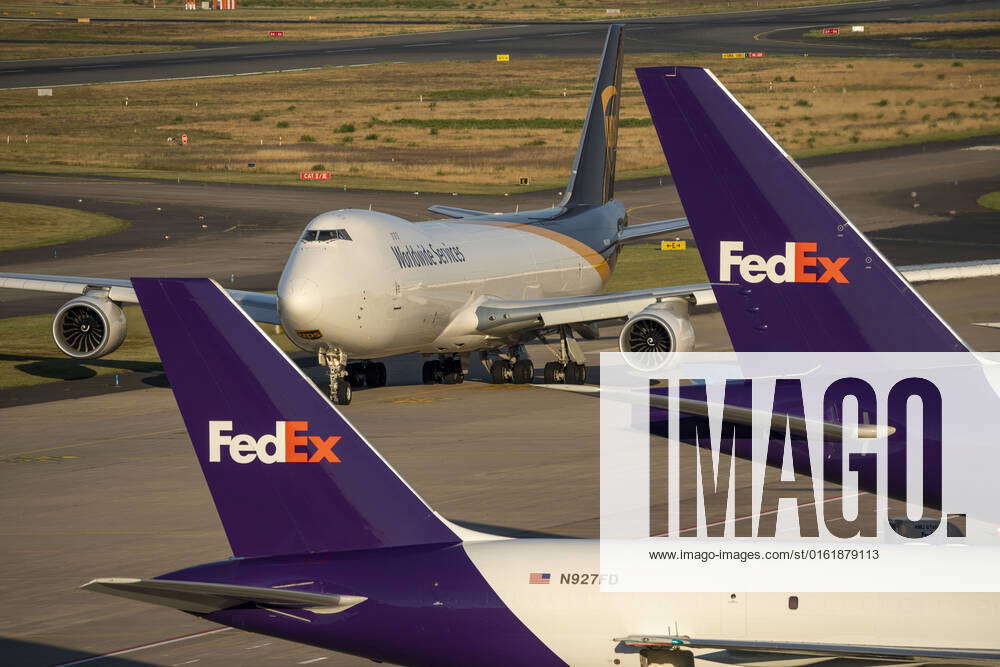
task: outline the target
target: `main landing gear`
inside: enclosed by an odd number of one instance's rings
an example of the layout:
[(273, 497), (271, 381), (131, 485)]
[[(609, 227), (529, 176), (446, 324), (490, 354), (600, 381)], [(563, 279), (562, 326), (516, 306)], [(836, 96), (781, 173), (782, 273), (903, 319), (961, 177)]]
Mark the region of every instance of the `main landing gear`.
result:
[(508, 382), (516, 384), (526, 384), (532, 382), (534, 371), (533, 362), (527, 357), (524, 345), (511, 345), (506, 352), (499, 350), (493, 352), (499, 357), (491, 360), (489, 351), (480, 351), (480, 358), (483, 366), (488, 370), (492, 384), (504, 384)]
[(349, 363), (347, 367), (347, 376), (351, 385), (355, 387), (366, 386), (370, 388), (378, 388), (387, 385), (387, 372), (385, 364), (381, 362), (362, 361), (358, 362)]
[(423, 384), (434, 384), (438, 383), (449, 384), (459, 384), (464, 382), (465, 374), (461, 358), (458, 354), (452, 355), (439, 355), (439, 359), (427, 361), (423, 364), (422, 373)]
[(370, 389), (385, 386), (387, 382), (387, 371), (384, 363), (367, 361), (348, 363), (346, 355), (340, 348), (323, 348), (318, 351), (318, 361), (321, 366), (326, 366), (328, 370), (330, 401), (338, 405), (346, 405), (350, 404), (354, 387), (367, 385)]
[[(571, 328), (563, 325), (559, 330), (560, 342), (558, 350), (553, 350), (559, 360), (545, 364), (543, 375), (545, 383), (585, 384), (587, 372), (585, 356), (578, 342), (573, 338)], [(512, 345), (507, 352), (494, 351), (499, 358), (491, 360), (487, 351), (480, 352), (482, 363), (489, 372), (492, 384), (503, 384), (508, 382), (516, 384), (532, 383), (534, 371), (533, 363), (527, 356), (523, 345)]]
[(558, 360), (546, 364), (543, 373), (545, 383), (550, 384), (560, 383), (569, 384), (585, 384), (587, 377), (586, 357), (580, 345), (573, 337), (571, 328), (567, 325), (561, 325), (559, 329), (560, 342), (558, 350), (553, 350), (556, 354)]

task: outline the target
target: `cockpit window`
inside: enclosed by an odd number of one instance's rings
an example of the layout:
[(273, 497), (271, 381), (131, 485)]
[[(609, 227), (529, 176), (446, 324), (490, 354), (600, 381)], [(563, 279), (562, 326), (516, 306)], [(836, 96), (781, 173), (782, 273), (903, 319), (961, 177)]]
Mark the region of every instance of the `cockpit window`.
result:
[(301, 240), (305, 242), (317, 241), (324, 242), (338, 240), (349, 241), (353, 240), (345, 229), (338, 229), (336, 230), (307, 230), (304, 234)]

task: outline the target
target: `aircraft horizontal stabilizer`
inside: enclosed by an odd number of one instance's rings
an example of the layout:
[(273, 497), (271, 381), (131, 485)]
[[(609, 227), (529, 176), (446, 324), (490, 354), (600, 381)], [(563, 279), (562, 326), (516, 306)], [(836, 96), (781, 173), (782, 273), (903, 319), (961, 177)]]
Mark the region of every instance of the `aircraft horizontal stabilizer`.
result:
[(680, 231), (689, 228), (689, 223), (687, 218), (676, 218), (678, 219), (665, 220), (639, 224), (633, 224), (620, 231), (618, 235), (618, 240), (624, 242), (642, 240), (654, 236)]
[(350, 595), (330, 595), (302, 591), (189, 581), (125, 578), (100, 578), (83, 585), (82, 589), (109, 594), (195, 613), (205, 614), (249, 603), (267, 607), (286, 607), (306, 609), (317, 614), (338, 613), (365, 601), (365, 597)]
[(443, 205), (434, 205), (427, 208), (429, 211), (452, 218), (461, 219), (466, 218), (490, 215), (486, 212)]
[(816, 656), (832, 658), (871, 659), (882, 661), (901, 661), (927, 663), (996, 664), (1000, 659), (1000, 651), (991, 649), (940, 648), (843, 644), (807, 643), (716, 639), (709, 640), (697, 639), (684, 636), (650, 636), (633, 635), (613, 640), (631, 647), (712, 649), (744, 652)]

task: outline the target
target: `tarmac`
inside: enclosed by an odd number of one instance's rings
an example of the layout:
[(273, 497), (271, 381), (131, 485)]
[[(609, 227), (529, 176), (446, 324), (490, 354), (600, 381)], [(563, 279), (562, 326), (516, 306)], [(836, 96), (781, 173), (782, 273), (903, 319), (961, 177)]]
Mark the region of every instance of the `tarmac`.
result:
[[(362, 665), (368, 661), (216, 626), (175, 611), (76, 590), (82, 583), (101, 576), (151, 576), (197, 563), (226, 558), (231, 555), (169, 389), (140, 382), (135, 390), (115, 389), (106, 378), (56, 384), (31, 396), (2, 390), (0, 465), (0, 651), (4, 664), (184, 665), (281, 664)], [(591, 397), (530, 386), (486, 384), (478, 364), (462, 386), (417, 385), (418, 357), (390, 360), (391, 387), (359, 391), (344, 412), (403, 476), (442, 514), (475, 529), (514, 535), (598, 536), (598, 401)], [(135, 223), (124, 235), (67, 246), (52, 258), (51, 249), (0, 255), (5, 271), (120, 277), (135, 275), (212, 275), (241, 288), (271, 288), (298, 232), (311, 216), (330, 208), (369, 206), (415, 218), (432, 202), (491, 210), (512, 201), (523, 207), (549, 204), (552, 193), (503, 198), (356, 192), (10, 175), (0, 175), (0, 199), (72, 206), (120, 215)], [(1000, 257), (1000, 216), (976, 208), (975, 197), (998, 188), (1000, 154), (993, 140), (966, 145), (832, 160), (808, 167), (809, 174), (889, 256), (907, 264)], [(1000, 350), (1000, 332), (972, 324), (1000, 319), (1000, 278), (929, 284), (919, 290), (973, 348)], [(620, 186), (618, 194), (639, 222), (683, 215), (672, 184), (652, 179)], [(729, 341), (717, 311), (694, 315), (699, 350), (727, 349)], [(4, 293), (0, 316), (51, 311), (64, 299)], [(598, 340), (584, 342), (589, 359), (616, 346), (616, 330), (607, 327)], [(539, 345), (529, 351), (540, 369), (548, 352)]]

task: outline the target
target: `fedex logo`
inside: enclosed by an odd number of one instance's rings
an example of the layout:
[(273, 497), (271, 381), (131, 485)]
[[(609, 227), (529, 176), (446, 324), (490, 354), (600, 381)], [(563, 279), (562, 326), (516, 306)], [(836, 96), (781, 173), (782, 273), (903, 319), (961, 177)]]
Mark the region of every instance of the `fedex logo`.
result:
[[(229, 435), (233, 427), (232, 421), (209, 421), (209, 462), (218, 462), (222, 460), (222, 448), (226, 446), (230, 459), (236, 463), (245, 464), (258, 460), (265, 464), (278, 463), (311, 463), (325, 461), (333, 463), (341, 462), (340, 458), (332, 451), (341, 436), (320, 437), (300, 434), (308, 431), (308, 421), (275, 421), (275, 434), (266, 434), (257, 439), (245, 434)], [(316, 448), (310, 456), (308, 449), (309, 442)]]
[(850, 257), (833, 258), (816, 255), (818, 244), (814, 242), (785, 242), (785, 254), (765, 258), (760, 255), (742, 255), (744, 243), (740, 241), (721, 241), (720, 246), (720, 282), (731, 282), (733, 269), (737, 268), (743, 281), (751, 283), (759, 283), (766, 279), (774, 283), (826, 283), (830, 282), (843, 283), (849, 282), (842, 272)]

